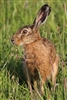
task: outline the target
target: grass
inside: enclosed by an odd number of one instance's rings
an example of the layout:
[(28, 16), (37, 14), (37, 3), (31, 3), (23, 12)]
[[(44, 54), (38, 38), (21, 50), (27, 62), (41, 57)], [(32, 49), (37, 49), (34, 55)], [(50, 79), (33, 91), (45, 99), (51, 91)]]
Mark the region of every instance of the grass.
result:
[[(41, 34), (41, 36), (45, 37), (49, 39), (53, 42), (60, 57), (59, 70), (57, 78), (58, 87), (57, 85), (55, 93), (50, 93), (51, 100), (67, 100), (67, 38), (66, 40), (67, 36), (67, 0), (57, 0), (59, 1), (51, 0), (40, 0), (42, 1), (36, 0), (16, 0), (0, 0), (0, 100), (30, 100), (30, 94), (29, 89), (26, 84), (23, 77), (22, 70), (22, 61), (23, 51), (23, 47), (19, 47), (13, 46), (10, 40), (13, 34), (21, 27), (25, 25), (32, 24), (33, 21), (36, 16), (37, 13), (40, 8), (43, 4), (48, 3), (51, 7), (52, 11), (45, 24), (41, 26), (40, 30)], [(48, 89), (46, 85), (45, 88), (44, 100), (46, 100), (50, 91)]]

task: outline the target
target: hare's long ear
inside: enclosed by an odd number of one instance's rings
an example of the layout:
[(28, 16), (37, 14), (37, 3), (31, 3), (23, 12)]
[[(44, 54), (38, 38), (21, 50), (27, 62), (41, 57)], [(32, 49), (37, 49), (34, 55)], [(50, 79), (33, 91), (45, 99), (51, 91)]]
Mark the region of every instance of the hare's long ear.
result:
[(47, 18), (51, 11), (51, 8), (46, 4), (42, 6), (37, 15), (33, 23), (35, 27), (38, 27), (45, 22)]

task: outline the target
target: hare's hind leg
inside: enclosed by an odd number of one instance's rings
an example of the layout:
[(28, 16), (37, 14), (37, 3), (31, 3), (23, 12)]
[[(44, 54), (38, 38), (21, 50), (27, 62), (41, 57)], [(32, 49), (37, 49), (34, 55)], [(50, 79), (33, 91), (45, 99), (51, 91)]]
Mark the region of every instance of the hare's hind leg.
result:
[(56, 58), (54, 64), (53, 63), (52, 75), (52, 83), (54, 86), (54, 90), (55, 92), (56, 82), (56, 77), (58, 73), (58, 68), (59, 58), (58, 54), (56, 54)]

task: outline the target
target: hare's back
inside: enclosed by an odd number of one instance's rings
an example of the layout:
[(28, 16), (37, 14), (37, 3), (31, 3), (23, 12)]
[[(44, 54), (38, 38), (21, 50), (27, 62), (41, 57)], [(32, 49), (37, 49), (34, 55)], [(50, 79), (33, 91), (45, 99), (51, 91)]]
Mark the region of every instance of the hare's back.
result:
[(49, 52), (51, 61), (54, 62), (56, 57), (56, 51), (53, 43), (49, 40), (45, 38), (42, 38), (42, 41), (44, 45)]

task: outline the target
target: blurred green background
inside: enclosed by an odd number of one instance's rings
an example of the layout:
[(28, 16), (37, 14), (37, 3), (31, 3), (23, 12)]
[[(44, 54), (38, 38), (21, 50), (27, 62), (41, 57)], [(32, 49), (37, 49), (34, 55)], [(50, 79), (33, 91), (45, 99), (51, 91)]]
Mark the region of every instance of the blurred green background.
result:
[[(22, 63), (23, 51), (23, 47), (18, 47), (13, 45), (10, 40), (13, 34), (21, 27), (25, 25), (29, 25), (32, 24), (41, 6), (47, 3), (51, 8), (51, 13), (44, 25), (41, 26), (40, 29), (41, 36), (45, 37), (52, 41), (53, 42), (60, 57), (59, 70), (57, 78), (57, 82), (58, 84), (55, 93), (50, 93), (51, 100), (67, 100), (67, 0), (0, 0), (0, 100), (30, 100), (30, 94), (29, 89), (26, 84), (24, 80), (24, 78), (22, 72)], [(44, 100), (47, 100), (49, 90), (48, 92), (48, 89), (46, 85), (45, 88)], [(38, 98), (34, 100), (39, 100), (39, 98), (35, 97)]]

